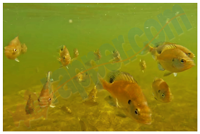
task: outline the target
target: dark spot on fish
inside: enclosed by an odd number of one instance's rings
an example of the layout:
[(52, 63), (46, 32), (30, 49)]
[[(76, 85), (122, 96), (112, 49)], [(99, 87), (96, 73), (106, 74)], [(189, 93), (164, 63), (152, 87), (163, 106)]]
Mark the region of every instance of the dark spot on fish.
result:
[(161, 95), (164, 96), (164, 94)]
[(128, 100), (128, 104), (132, 103), (131, 102), (131, 100)]
[(183, 59), (181, 59), (182, 64), (184, 62), (186, 61)]
[(62, 58), (65, 59), (65, 57)]
[(174, 58), (171, 60), (174, 61)]
[(40, 102), (40, 99), (38, 97), (38, 102)]
[(111, 83), (115, 80), (111, 77), (109, 81)]
[(51, 98), (49, 98), (49, 101), (51, 101)]
[(160, 93), (160, 90), (158, 90), (158, 93)]
[(135, 112), (135, 114), (138, 114), (138, 109), (136, 109)]
[(157, 52), (159, 53), (157, 54), (161, 54), (162, 51), (158, 50)]
[(190, 53), (186, 53), (187, 56), (190, 56), (192, 54)]

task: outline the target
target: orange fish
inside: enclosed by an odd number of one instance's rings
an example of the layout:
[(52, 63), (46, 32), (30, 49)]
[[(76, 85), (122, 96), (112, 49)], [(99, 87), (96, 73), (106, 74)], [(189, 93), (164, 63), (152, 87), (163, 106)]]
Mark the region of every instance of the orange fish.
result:
[(111, 94), (114, 99), (116, 99), (117, 105), (123, 109), (128, 116), (140, 123), (147, 124), (151, 124), (152, 121), (151, 116), (151, 111), (143, 94), (141, 89), (137, 83), (131, 75), (127, 73), (118, 71), (114, 71), (107, 75), (107, 79), (105, 80), (101, 78), (99, 78), (102, 85), (104, 89), (105, 89)]
[(64, 67), (65, 66), (66, 66), (70, 64), (71, 63), (71, 59), (68, 49), (67, 50), (66, 46), (63, 46), (60, 50), (60, 54), (59, 52), (60, 58), (58, 59)]
[(177, 48), (185, 53), (188, 57), (192, 58), (196, 57), (195, 56), (190, 50), (185, 47), (174, 43), (165, 42), (163, 43), (159, 43), (161, 44), (157, 43), (157, 47), (155, 49), (159, 55), (160, 53), (161, 55), (162, 51), (164, 51), (166, 49), (170, 48), (169, 47), (173, 49), (173, 48)]
[(172, 95), (169, 87), (165, 81), (163, 79), (159, 78), (157, 80), (156, 78), (152, 84), (153, 92), (153, 93), (156, 100), (167, 103), (168, 102), (172, 101), (173, 97), (173, 95)]
[(8, 46), (4, 47), (5, 51), (5, 54), (8, 59), (11, 59), (16, 61), (18, 62), (20, 61), (16, 58), (22, 53), (25, 53), (27, 49), (26, 45), (24, 43), (22, 46), (19, 40), (18, 36), (12, 40), (9, 44)]
[(153, 47), (149, 46), (149, 50), (158, 62), (158, 68), (163, 71), (166, 70), (168, 71), (163, 75), (165, 76), (169, 75), (173, 73), (175, 77), (177, 74), (177, 72), (181, 72), (186, 70), (189, 69), (195, 65), (193, 60), (192, 59), (194, 56), (194, 54), (190, 51), (182, 46), (171, 43), (172, 44), (165, 44), (161, 45), (156, 48), (151, 48)]
[(96, 54), (97, 60), (99, 60), (101, 59), (101, 54), (99, 50), (99, 49), (95, 51), (94, 52), (95, 56)]
[(54, 101), (53, 95), (53, 91), (50, 78), (50, 72), (48, 72), (47, 77), (47, 81), (44, 85), (41, 91), (39, 98), (38, 97), (39, 106), (42, 108), (50, 106), (51, 107), (55, 107), (52, 102)]

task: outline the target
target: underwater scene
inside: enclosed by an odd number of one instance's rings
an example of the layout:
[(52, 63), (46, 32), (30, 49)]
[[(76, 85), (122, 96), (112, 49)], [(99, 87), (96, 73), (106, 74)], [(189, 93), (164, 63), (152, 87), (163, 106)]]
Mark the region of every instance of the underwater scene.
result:
[(90, 3), (3, 3), (3, 131), (197, 131), (197, 3), (192, 3)]

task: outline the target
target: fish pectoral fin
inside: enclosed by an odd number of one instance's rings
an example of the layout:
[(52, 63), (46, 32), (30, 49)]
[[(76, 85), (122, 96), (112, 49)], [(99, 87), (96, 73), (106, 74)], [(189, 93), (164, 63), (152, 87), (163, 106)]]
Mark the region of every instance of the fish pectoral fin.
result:
[(15, 58), (16, 63), (17, 62), (20, 62), (18, 58)]
[(159, 62), (158, 64), (158, 69), (162, 71), (164, 71), (165, 70)]
[(172, 72), (167, 72), (169, 71), (165, 72), (163, 76), (168, 76), (172, 74)]
[(53, 104), (51, 104), (50, 107), (53, 108), (56, 106)]

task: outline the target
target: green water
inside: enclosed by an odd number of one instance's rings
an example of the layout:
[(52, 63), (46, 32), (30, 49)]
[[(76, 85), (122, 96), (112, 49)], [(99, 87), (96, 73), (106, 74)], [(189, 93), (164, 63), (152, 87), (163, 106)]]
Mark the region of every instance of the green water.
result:
[[(17, 128), (13, 119), (8, 110), (15, 112), (18, 103), (21, 107), (23, 112), (26, 102), (23, 97), (19, 92), (28, 89), (39, 94), (43, 85), (40, 80), (45, 77), (48, 71), (54, 71), (61, 67), (57, 59), (59, 57), (58, 52), (61, 45), (66, 45), (72, 56), (74, 47), (79, 50), (79, 58), (97, 49), (103, 44), (108, 43), (113, 45), (112, 40), (116, 38), (120, 35), (123, 35), (125, 41), (124, 48), (125, 51), (131, 49), (128, 38), (128, 33), (131, 28), (137, 27), (144, 31), (144, 22), (151, 19), (158, 21), (157, 15), (162, 13), (167, 9), (171, 10), (175, 4), (3, 4), (3, 47), (7, 46), (11, 40), (18, 36), (21, 43), (25, 43), (29, 49), (26, 54), (18, 56), (19, 63), (13, 60), (9, 60), (3, 53), (3, 131), (10, 131), (80, 131), (84, 130), (93, 131), (178, 131), (197, 131), (197, 4), (187, 4), (178, 4), (184, 11), (192, 27), (189, 31), (185, 28), (180, 18), (176, 19), (180, 22), (184, 34), (178, 35), (171, 23), (169, 25), (175, 37), (171, 41), (166, 37), (166, 41), (177, 43), (186, 47), (192, 51), (195, 55), (194, 61), (196, 65), (190, 69), (180, 73), (175, 77), (171, 75), (167, 77), (163, 77), (163, 72), (158, 70), (156, 61), (148, 54), (144, 56), (139, 56), (133, 61), (125, 65), (123, 63), (120, 70), (130, 73), (138, 82), (147, 100), (148, 104), (152, 111), (152, 115), (153, 121), (151, 125), (146, 125), (140, 124), (128, 117), (118, 116), (119, 109), (109, 104), (105, 99), (109, 94), (106, 90), (100, 90), (97, 94), (97, 104), (93, 105), (85, 104), (79, 93), (72, 94), (68, 99), (59, 97), (55, 108), (48, 108), (48, 119), (41, 118), (30, 121), (31, 127), (25, 127), (23, 119)], [(151, 85), (155, 77), (163, 78), (169, 85), (174, 96), (174, 100), (169, 103), (162, 103), (155, 100), (152, 95)], [(145, 73), (141, 72), (139, 65), (139, 59), (143, 58), (146, 62), (147, 66)], [(147, 38), (144, 32), (140, 37), (136, 36), (136, 42), (141, 45)], [(60, 109), (61, 105), (71, 108), (72, 114), (68, 114)], [(81, 128), (79, 118), (85, 123), (85, 129)], [(84, 89), (89, 93), (93, 85)], [(158, 32), (152, 29), (153, 36)], [(69, 20), (74, 21), (69, 24)]]

